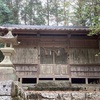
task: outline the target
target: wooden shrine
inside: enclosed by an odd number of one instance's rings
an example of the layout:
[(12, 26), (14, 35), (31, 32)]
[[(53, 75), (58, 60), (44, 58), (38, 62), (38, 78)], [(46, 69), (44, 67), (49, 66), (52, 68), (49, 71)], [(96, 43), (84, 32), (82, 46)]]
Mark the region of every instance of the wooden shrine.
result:
[(12, 32), (14, 36), (18, 35), (18, 41), (20, 41), (20, 45), (16, 46), (15, 47), (16, 53), (12, 58), (13, 63), (15, 67), (18, 76), (18, 80), (24, 84), (35, 84), (39, 82), (40, 81), (69, 81), (74, 84), (75, 83), (79, 84), (80, 83), (85, 84), (89, 84), (95, 82), (95, 83), (99, 83), (100, 77), (100, 56), (95, 56), (99, 51), (99, 45), (100, 41), (98, 35), (94, 36), (88, 36), (86, 35), (90, 32), (89, 28), (85, 27), (77, 27), (57, 26), (42, 26), (24, 25), (6, 25), (0, 27), (0, 32), (2, 36), (8, 32), (8, 28), (12, 28)]

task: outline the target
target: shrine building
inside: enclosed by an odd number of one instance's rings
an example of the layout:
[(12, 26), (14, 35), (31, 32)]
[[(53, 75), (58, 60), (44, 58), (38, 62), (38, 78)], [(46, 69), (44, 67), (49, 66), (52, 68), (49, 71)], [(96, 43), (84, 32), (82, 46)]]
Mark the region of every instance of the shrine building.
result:
[(72, 83), (73, 84), (85, 84), (96, 83), (100, 82), (100, 56), (94, 56), (99, 52), (100, 40), (98, 35), (92, 36), (87, 36), (90, 31), (90, 29), (86, 27), (63, 26), (44, 26), (24, 25), (3, 25), (5, 26), (0, 26), (0, 33), (1, 35), (5, 35), (8, 31), (9, 28), (12, 28), (12, 33), (14, 36), (18, 35), (18, 40), (20, 44), (14, 47), (16, 51), (16, 52), (15, 56), (14, 54), (11, 59), (15, 67), (17, 75), (18, 75), (18, 81), (20, 81), (23, 85), (26, 84), (35, 84), (42, 81), (44, 82), (49, 81), (68, 81)]

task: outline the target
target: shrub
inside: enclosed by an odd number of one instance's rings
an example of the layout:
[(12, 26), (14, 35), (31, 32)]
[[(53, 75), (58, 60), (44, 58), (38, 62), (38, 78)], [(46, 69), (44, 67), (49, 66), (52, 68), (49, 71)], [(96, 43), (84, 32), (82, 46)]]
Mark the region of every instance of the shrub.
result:
[(78, 87), (73, 86), (75, 87), (71, 86), (71, 84), (67, 82), (41, 82), (35, 85), (37, 86), (34, 87), (28, 87), (28, 90), (43, 91), (46, 91), (44, 90), (51, 91), (78, 91), (82, 88)]

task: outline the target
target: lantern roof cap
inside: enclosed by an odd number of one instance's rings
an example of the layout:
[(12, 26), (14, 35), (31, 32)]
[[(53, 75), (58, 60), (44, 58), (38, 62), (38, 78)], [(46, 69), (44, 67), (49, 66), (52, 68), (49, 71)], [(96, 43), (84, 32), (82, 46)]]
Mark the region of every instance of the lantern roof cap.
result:
[(0, 42), (3, 43), (12, 43), (13, 45), (17, 45), (18, 44), (17, 37), (18, 36), (13, 36), (12, 33), (12, 29), (10, 28), (9, 27), (8, 32), (6, 35), (2, 36), (0, 36)]

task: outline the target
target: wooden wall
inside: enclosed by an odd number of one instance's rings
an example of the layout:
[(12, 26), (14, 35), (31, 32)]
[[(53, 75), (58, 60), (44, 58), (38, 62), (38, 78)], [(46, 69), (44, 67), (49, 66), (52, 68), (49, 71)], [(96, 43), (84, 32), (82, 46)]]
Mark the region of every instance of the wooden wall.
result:
[(99, 49), (73, 49), (75, 48), (69, 50), (69, 63), (72, 64), (100, 64), (100, 56), (95, 56), (99, 51)]
[(37, 77), (37, 75), (39, 72), (38, 73), (39, 68), (38, 70), (38, 65), (33, 64), (35, 65), (31, 64), (15, 64), (15, 68), (18, 76), (21, 77), (30, 77), (28, 78), (33, 77)]
[(38, 52), (37, 48), (32, 47), (34, 48), (30, 47), (20, 47), (18, 48), (19, 47), (15, 48), (16, 52), (17, 53), (13, 55), (12, 58), (11, 58), (14, 64), (38, 64)]
[[(64, 77), (94, 77), (98, 77), (100, 76), (99, 71), (100, 73), (100, 56), (95, 56), (99, 51), (99, 49), (98, 40), (94, 39), (82, 38), (69, 38), (64, 36), (62, 37), (51, 37), (47, 36), (49, 37), (42, 37), (36, 38), (30, 37), (32, 38), (27, 37), (23, 37), (18, 40), (22, 43), (20, 45), (15, 47), (16, 53), (11, 59), (15, 65), (16, 70), (19, 77), (38, 77), (42, 78), (49, 77), (54, 78), (59, 77), (57, 78)], [(47, 55), (45, 53), (45, 49), (49, 49), (51, 50), (51, 54)], [(60, 54), (58, 57), (57, 54), (53, 51), (56, 51), (59, 49), (60, 50)]]
[(68, 75), (68, 66), (67, 65), (55, 64), (41, 64), (40, 67), (40, 75), (38, 76), (43, 77), (41, 76), (45, 77), (50, 76), (48, 77), (53, 77), (58, 76), (59, 77), (63, 77)]
[(96, 65), (71, 65), (71, 77), (92, 77), (90, 78), (94, 77), (92, 78), (96, 77), (99, 77), (100, 75), (100, 66)]
[(96, 39), (86, 38), (82, 37), (84, 38), (81, 37), (77, 38), (79, 37), (75, 38), (70, 38), (70, 48), (97, 48), (98, 46), (98, 40)]

